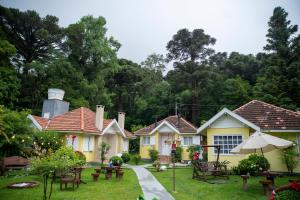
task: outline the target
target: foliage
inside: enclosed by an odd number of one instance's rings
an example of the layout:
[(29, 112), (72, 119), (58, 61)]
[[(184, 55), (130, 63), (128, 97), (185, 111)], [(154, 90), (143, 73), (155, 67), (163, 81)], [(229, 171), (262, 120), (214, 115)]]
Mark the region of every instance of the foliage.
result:
[(155, 169), (159, 172), (160, 171), (160, 167), (161, 165), (160, 161), (156, 160), (157, 161), (154, 161), (152, 165), (154, 165), (152, 166), (156, 168)]
[(141, 156), (139, 154), (135, 154), (133, 156), (132, 154), (131, 160), (136, 164), (134, 165), (138, 165), (141, 160)]
[(300, 199), (300, 192), (292, 189), (288, 190), (285, 190), (275, 194), (275, 196), (274, 200), (296, 200)]
[(158, 150), (154, 149), (148, 149), (148, 152), (152, 162), (156, 161), (158, 158), (158, 154), (159, 154)]
[(100, 153), (101, 165), (103, 165), (103, 164), (106, 159), (106, 155), (108, 152), (110, 148), (110, 145), (104, 142), (103, 141), (100, 145), (99, 149)]
[[(73, 167), (80, 166), (81, 162), (82, 162), (77, 155), (71, 148), (64, 146), (63, 146), (55, 152), (54, 153), (41, 158), (39, 157), (32, 157), (30, 160), (31, 170), (33, 174), (41, 175), (43, 178), (44, 193), (43, 194), (43, 200), (50, 199), (52, 194), (52, 187), (54, 180), (54, 176), (56, 171), (64, 171), (68, 170)], [(49, 196), (47, 192), (48, 188), (48, 179), (51, 178), (51, 184), (49, 194)]]
[(45, 152), (51, 151), (55, 152), (56, 151), (61, 147), (64, 145), (64, 138), (62, 138), (62, 135), (56, 132), (51, 132), (45, 131), (43, 132), (36, 132), (33, 137), (33, 143), (41, 147), (41, 149), (45, 149), (47, 151)]
[(233, 173), (242, 174), (246, 174), (248, 173), (252, 175), (256, 175), (259, 171), (265, 171), (269, 169), (270, 167), (270, 165), (268, 161), (264, 156), (255, 154), (251, 154), (249, 157), (240, 161), (237, 167), (232, 169), (235, 172)]
[(122, 156), (121, 157), (125, 164), (126, 163), (130, 161), (130, 154), (126, 152), (122, 153)]
[(192, 160), (193, 160), (194, 155), (195, 151), (195, 146), (189, 146), (186, 151), (189, 153), (189, 159)]
[(77, 154), (79, 161), (78, 165), (82, 166), (86, 164), (86, 156), (80, 151), (75, 151), (76, 155)]
[(283, 149), (281, 152), (281, 157), (283, 162), (286, 166), (288, 170), (291, 174), (293, 174), (293, 170), (297, 167), (299, 160), (299, 155), (296, 151), (294, 146), (292, 147), (290, 147), (286, 149)]
[(141, 67), (142, 66), (151, 70), (155, 70), (153, 71), (160, 73), (164, 72), (166, 68), (166, 64), (167, 60), (165, 59), (163, 55), (154, 53), (150, 55), (146, 58), (146, 60), (141, 63)]
[(112, 161), (113, 166), (121, 166), (123, 163), (123, 159), (121, 157), (117, 156), (112, 156), (110, 159), (111, 163)]
[(175, 162), (178, 162), (182, 160), (182, 154), (183, 148), (179, 146), (176, 147), (175, 156)]
[(135, 154), (139, 153), (140, 143), (140, 138), (138, 137), (134, 139), (130, 139), (129, 142), (129, 153), (134, 154)]
[(0, 157), (9, 156), (22, 155), (22, 148), (27, 145), (31, 145), (32, 141), (31, 135), (33, 134), (33, 130), (30, 125), (30, 121), (26, 118), (29, 112), (28, 110), (24, 110), (20, 112), (10, 110), (0, 105)]

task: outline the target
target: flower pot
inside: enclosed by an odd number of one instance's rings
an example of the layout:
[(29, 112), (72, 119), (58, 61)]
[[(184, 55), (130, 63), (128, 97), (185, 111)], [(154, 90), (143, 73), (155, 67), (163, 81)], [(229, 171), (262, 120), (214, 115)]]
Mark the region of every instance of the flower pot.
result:
[(98, 181), (99, 175), (99, 173), (93, 173), (91, 174), (93, 178), (93, 181), (96, 181), (94, 182)]

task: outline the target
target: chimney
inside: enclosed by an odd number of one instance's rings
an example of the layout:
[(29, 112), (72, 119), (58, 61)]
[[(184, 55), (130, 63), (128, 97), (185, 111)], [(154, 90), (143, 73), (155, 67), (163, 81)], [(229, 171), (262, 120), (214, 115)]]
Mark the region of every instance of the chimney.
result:
[(179, 113), (177, 116), (177, 127), (180, 128), (180, 121), (181, 115)]
[(64, 90), (56, 88), (49, 88), (48, 91), (48, 99), (47, 99), (43, 101), (42, 116), (43, 118), (50, 119), (58, 115), (60, 115), (65, 113), (69, 111), (69, 102), (63, 101), (63, 99), (65, 92)]
[(100, 105), (97, 105), (96, 108), (96, 119), (95, 124), (97, 128), (98, 128), (101, 132), (103, 128), (104, 114), (104, 106)]
[(122, 130), (123, 131), (124, 131), (125, 119), (125, 112), (118, 112), (118, 123), (120, 127)]

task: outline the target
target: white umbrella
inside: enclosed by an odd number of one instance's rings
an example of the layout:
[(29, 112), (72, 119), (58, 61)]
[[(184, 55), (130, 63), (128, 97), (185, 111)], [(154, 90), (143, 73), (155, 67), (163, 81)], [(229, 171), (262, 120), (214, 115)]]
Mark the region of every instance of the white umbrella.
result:
[(253, 134), (247, 139), (245, 140), (240, 144), (231, 150), (231, 153), (244, 154), (256, 153), (259, 151), (263, 152), (267, 152), (271, 151), (275, 149), (284, 149), (289, 147), (293, 145), (293, 142), (286, 140), (267, 134), (258, 131)]

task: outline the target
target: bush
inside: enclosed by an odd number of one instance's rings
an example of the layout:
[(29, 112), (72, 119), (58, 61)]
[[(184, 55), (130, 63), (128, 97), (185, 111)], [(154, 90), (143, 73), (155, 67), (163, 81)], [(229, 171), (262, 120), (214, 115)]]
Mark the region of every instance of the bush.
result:
[(189, 159), (192, 160), (193, 160), (194, 155), (195, 151), (195, 146), (189, 146), (187, 150), (187, 151), (189, 154)]
[(175, 156), (175, 162), (181, 161), (182, 159), (182, 151), (183, 151), (182, 147), (176, 147)]
[(289, 172), (290, 173), (292, 174), (295, 167), (297, 167), (298, 161), (299, 163), (298, 158), (298, 154), (297, 154), (295, 149), (293, 148), (295, 147), (292, 147), (282, 150), (281, 156), (282, 160), (285, 164)]
[(141, 156), (138, 154), (134, 154), (136, 155), (132, 155), (132, 160), (137, 166), (141, 160)]
[(158, 160), (154, 161), (153, 166), (153, 168), (154, 166), (159, 173), (160, 169), (161, 164)]
[(239, 174), (246, 174), (248, 173), (252, 175), (258, 175), (256, 174), (260, 171), (265, 171), (269, 169), (270, 167), (270, 165), (268, 161), (264, 156), (255, 154), (252, 154), (246, 159), (241, 160), (236, 168), (232, 168), (233, 172)]
[(274, 200), (299, 200), (300, 198), (300, 192), (295, 190), (289, 189), (291, 190), (285, 190), (278, 193), (276, 193)]
[(77, 155), (80, 161), (80, 165), (85, 165), (86, 163), (86, 157), (83, 153), (79, 151), (75, 151), (75, 152)]
[(53, 152), (57, 151), (60, 147), (64, 146), (64, 139), (61, 134), (60, 134), (56, 132), (50, 132), (44, 131), (42, 132), (36, 132), (34, 136), (34, 144), (39, 146), (42, 150), (44, 149), (47, 151), (45, 152), (53, 151)]
[(121, 166), (123, 163), (123, 159), (121, 157), (117, 156), (114, 156), (110, 158), (111, 163), (112, 161), (113, 166)]
[(149, 150), (149, 155), (151, 159), (152, 163), (153, 162), (158, 159), (158, 156), (159, 152), (157, 150), (153, 149), (149, 149), (148, 152)]
[(122, 154), (121, 158), (123, 159), (124, 163), (126, 163), (130, 161), (130, 154), (125, 152), (125, 153)]

